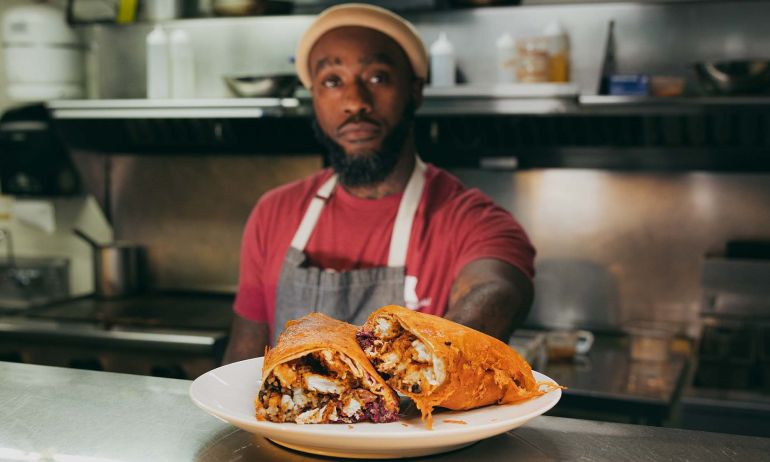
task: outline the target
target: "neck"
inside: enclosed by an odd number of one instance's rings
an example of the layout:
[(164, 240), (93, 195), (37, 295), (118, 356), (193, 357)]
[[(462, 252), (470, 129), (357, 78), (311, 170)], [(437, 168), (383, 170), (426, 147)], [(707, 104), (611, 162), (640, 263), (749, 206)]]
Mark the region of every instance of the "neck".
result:
[(368, 199), (378, 199), (388, 195), (400, 193), (404, 191), (415, 167), (416, 159), (415, 149), (411, 135), (404, 144), (397, 163), (392, 172), (381, 182), (374, 184), (349, 187), (345, 186), (345, 190), (352, 195), (359, 198)]

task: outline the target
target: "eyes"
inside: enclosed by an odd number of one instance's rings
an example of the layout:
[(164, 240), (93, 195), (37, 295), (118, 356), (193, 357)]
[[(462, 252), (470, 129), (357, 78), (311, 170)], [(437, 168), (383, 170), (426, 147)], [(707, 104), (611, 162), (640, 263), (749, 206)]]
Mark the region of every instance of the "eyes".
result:
[[(391, 77), (389, 73), (384, 71), (376, 71), (364, 76), (364, 82), (371, 85), (383, 85), (391, 83)], [(321, 82), (322, 86), (326, 88), (332, 89), (340, 87), (345, 84), (342, 78), (337, 74), (331, 73), (322, 77)]]

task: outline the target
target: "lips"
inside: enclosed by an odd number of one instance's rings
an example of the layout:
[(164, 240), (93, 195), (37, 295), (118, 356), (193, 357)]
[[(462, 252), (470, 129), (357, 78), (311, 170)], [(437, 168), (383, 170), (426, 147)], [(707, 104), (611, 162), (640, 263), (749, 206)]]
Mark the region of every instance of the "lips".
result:
[(359, 142), (366, 142), (378, 137), (382, 131), (379, 125), (368, 122), (349, 122), (340, 129), (338, 131), (338, 136), (346, 141), (354, 143)]

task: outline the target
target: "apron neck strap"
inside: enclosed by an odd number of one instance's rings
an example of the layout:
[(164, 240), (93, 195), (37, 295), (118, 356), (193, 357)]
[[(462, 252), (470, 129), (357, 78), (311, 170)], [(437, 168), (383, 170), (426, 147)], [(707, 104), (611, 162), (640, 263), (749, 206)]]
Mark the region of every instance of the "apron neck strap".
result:
[(303, 251), (320, 216), (326, 201), (330, 196), (337, 182), (337, 175), (334, 174), (321, 186), (312, 200), (291, 242), (291, 247)]
[[(425, 179), (426, 166), (417, 155), (414, 169), (401, 199), (392, 232), (388, 260), (388, 267), (400, 267), (405, 265), (413, 220), (421, 197)], [(334, 174), (321, 186), (312, 200), (291, 242), (291, 247), (303, 252), (313, 231), (325, 204), (337, 183), (337, 175)]]
[(417, 155), (415, 161), (415, 167), (409, 180), (400, 202), (391, 237), (388, 261), (388, 267), (400, 267), (405, 266), (413, 221), (421, 197), (424, 184), (426, 167)]

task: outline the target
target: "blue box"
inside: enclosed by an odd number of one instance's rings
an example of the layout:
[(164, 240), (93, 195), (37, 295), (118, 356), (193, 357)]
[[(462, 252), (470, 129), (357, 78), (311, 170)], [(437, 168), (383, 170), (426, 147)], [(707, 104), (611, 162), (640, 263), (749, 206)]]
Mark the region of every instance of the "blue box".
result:
[(650, 96), (650, 78), (648, 75), (638, 74), (621, 74), (610, 76), (609, 81), (608, 91), (610, 95), (621, 96)]

